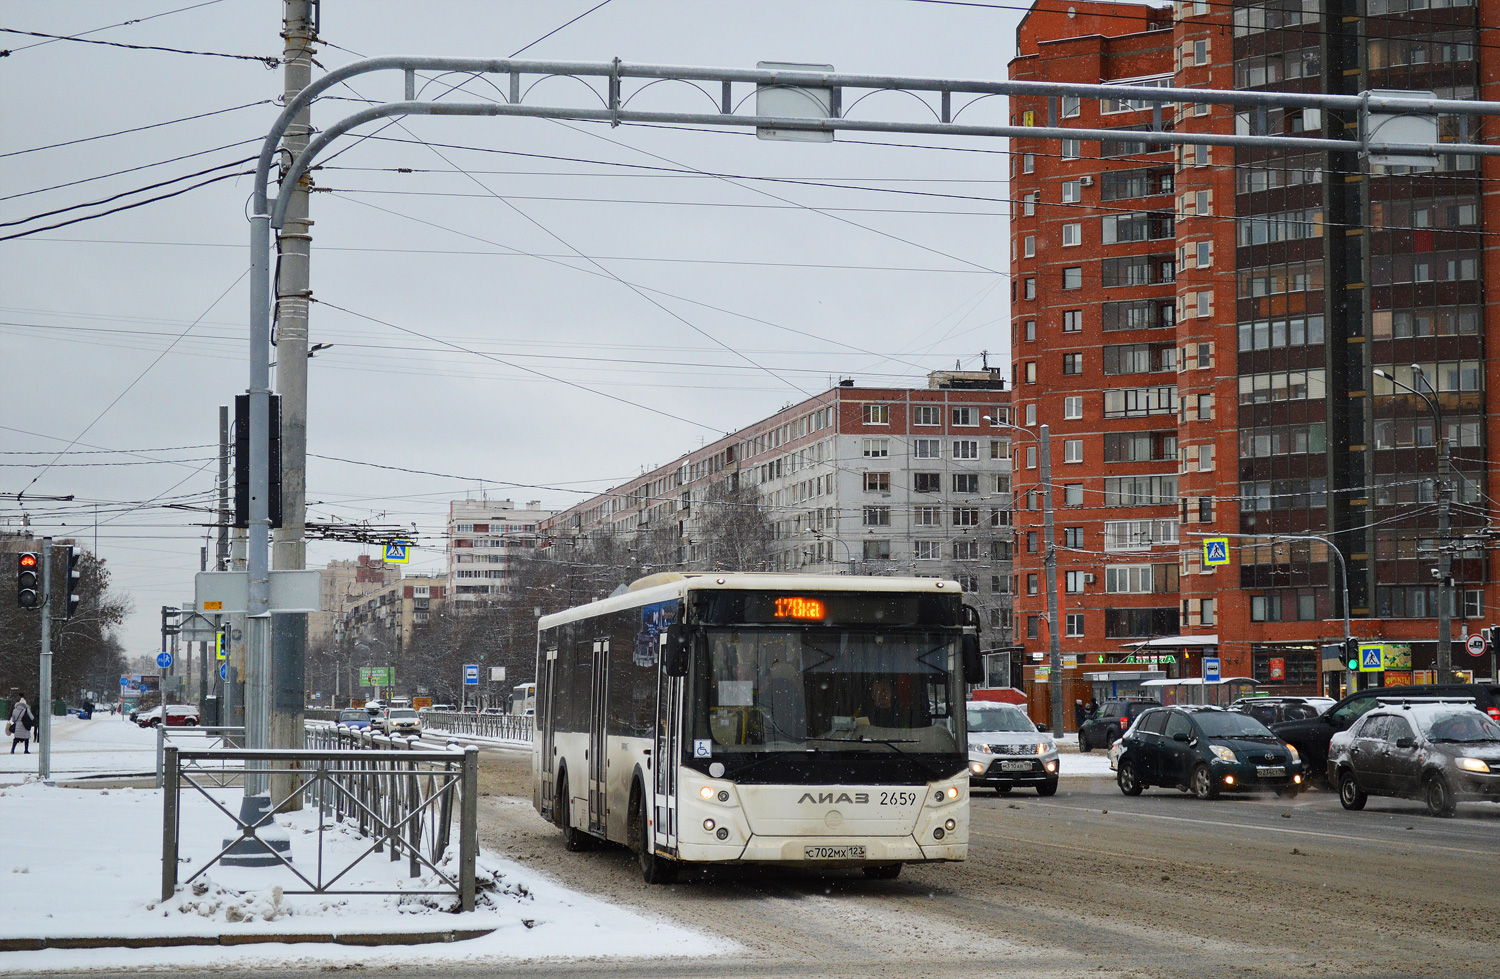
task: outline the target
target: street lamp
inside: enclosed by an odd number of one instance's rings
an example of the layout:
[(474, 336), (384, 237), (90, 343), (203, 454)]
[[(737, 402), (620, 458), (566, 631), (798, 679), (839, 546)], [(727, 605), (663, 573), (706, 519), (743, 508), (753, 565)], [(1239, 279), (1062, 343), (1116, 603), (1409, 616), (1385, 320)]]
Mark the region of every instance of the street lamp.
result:
[(1023, 433), (1038, 443), (1040, 457), (1045, 545), (1044, 556), (1049, 642), (1049, 678), (1051, 697), (1052, 730), (1058, 736), (1062, 735), (1064, 723), (1062, 659), (1059, 633), (1056, 570), (1056, 554), (1051, 469), (1050, 432), (1048, 424), (1039, 425), (1039, 435), (1024, 427), (998, 421), (993, 416), (984, 416), (992, 427), (1002, 427)]
[[(1437, 490), (1439, 517), (1438, 542), (1438, 627), (1436, 665), (1439, 683), (1451, 683), (1453, 678), (1451, 655), (1452, 629), (1452, 582), (1451, 553), (1448, 547), (1450, 532), (1450, 495), (1447, 477), (1449, 472), (1449, 442), (1443, 427), (1441, 411), (1435, 399), (1397, 378), (1392, 373), (1376, 368), (1371, 373), (1403, 388), (1422, 399), (1432, 413), (1435, 427), (1434, 436), (1437, 441), (1439, 476)], [(1420, 364), (1411, 364), (1415, 376), (1426, 381)], [(1427, 385), (1436, 396), (1436, 389), (1427, 381)]]
[(856, 573), (855, 561), (852, 556), (852, 550), (849, 544), (840, 537), (827, 535), (823, 531), (811, 528), (805, 532), (816, 538), (822, 540), (829, 540), (838, 543), (844, 547), (848, 564), (848, 573), (852, 575)]

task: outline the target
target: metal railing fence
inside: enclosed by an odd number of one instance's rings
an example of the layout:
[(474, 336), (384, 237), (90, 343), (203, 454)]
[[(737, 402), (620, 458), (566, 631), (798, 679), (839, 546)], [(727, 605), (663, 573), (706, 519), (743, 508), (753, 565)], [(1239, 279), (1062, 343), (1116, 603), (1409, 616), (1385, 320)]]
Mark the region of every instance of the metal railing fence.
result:
[[(185, 749), (165, 744), (162, 871), (162, 900), (169, 900), (179, 885), (177, 877), (182, 789), (195, 789), (235, 825), (224, 846), (181, 884), (189, 884), (235, 849), (257, 840), (257, 832), (274, 824), (276, 813), (298, 793), (318, 814), (315, 867), (302, 868), (269, 844), (260, 844), (267, 855), (274, 856), (302, 885), (282, 888), (285, 894), (358, 894), (453, 895), (464, 912), (475, 907), (475, 859), (477, 855), (477, 747), (420, 748), (416, 741), (334, 727), (318, 727), (307, 730), (308, 748), (272, 750), (230, 749)], [(249, 762), (268, 773), (289, 776), (293, 788), (286, 797), (274, 799), (262, 817), (247, 822), (207, 791), (220, 786), (201, 776), (204, 763)], [(430, 872), (438, 883), (433, 890), (337, 889), (352, 869), (372, 854), (385, 853), (391, 862), (406, 858), (410, 878)], [(328, 866), (324, 834), (341, 825), (354, 828), (370, 842), (360, 853), (337, 866)], [(449, 849), (455, 816), (459, 825), (458, 871), (444, 871), (440, 866)]]
[(533, 740), (534, 718), (527, 715), (444, 712), (423, 709), (420, 713), (424, 729), (443, 731), (449, 733), (528, 743)]
[[(165, 749), (169, 742), (177, 742), (178, 748), (245, 748), (245, 730), (243, 726), (169, 726), (162, 724), (156, 727), (157, 742), (156, 747), (155, 786), (160, 789), (164, 783)], [(194, 769), (218, 787), (243, 784), (243, 765), (229, 765), (224, 759), (218, 759), (216, 764), (205, 765), (201, 762), (194, 762)]]

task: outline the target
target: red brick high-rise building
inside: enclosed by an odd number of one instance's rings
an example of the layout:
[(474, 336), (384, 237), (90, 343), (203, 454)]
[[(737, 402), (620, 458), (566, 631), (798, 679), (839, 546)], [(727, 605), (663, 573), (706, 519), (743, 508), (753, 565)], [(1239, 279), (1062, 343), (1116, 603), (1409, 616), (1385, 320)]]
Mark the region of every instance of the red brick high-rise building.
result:
[[(1500, 387), (1500, 359), (1491, 356), (1484, 285), (1485, 223), (1500, 221), (1500, 201), (1480, 195), (1487, 159), (1446, 156), (1432, 169), (1364, 164), (1355, 154), (1202, 146), (1158, 147), (1131, 140), (1131, 133), (1154, 128), (1225, 134), (1346, 136), (1355, 121), (1315, 110), (1238, 111), (1226, 106), (1013, 98), (1013, 124), (1118, 130), (1117, 141), (1012, 140), (1013, 410), (1024, 428), (1051, 427), (1062, 649), (1081, 664), (1140, 662), (1179, 677), (1200, 677), (1205, 654), (1220, 659), (1222, 676), (1254, 677), (1269, 692), (1315, 692), (1356, 682), (1324, 648), (1344, 636), (1339, 554), (1344, 555), (1353, 635), (1390, 644), (1393, 666), (1361, 682), (1410, 683), (1436, 660), (1438, 439), (1452, 446), (1453, 665), (1490, 674), (1490, 659), (1465, 656), (1461, 639), (1500, 616), (1481, 533), (1500, 493), (1485, 448), (1500, 432), (1485, 391)], [(1013, 80), (1350, 94), (1377, 89), (1425, 89), (1447, 98), (1497, 98), (1499, 57), (1478, 38), (1499, 12), (1459, 0), (1440, 7), (1410, 0), (1189, 0), (1168, 6), (1042, 0), (1021, 21)], [(1034, 443), (1016, 439), (1016, 635), (1033, 659), (1048, 647), (1041, 498)], [(1442, 118), (1442, 139), (1472, 143), (1488, 122)], [(1201, 539), (1228, 536), (1229, 564), (1204, 566)], [(1374, 371), (1430, 393), (1442, 420), (1440, 434), (1426, 402)]]

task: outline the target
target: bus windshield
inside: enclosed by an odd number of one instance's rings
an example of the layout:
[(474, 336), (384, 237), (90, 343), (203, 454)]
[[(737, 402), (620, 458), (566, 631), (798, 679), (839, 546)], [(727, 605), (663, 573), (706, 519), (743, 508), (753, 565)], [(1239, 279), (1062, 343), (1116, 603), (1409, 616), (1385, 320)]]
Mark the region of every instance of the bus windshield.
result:
[(713, 754), (756, 753), (811, 750), (899, 752), (913, 754), (954, 752), (960, 738), (953, 685), (956, 681), (949, 668), (954, 650), (954, 636), (936, 632), (859, 629), (739, 629), (708, 629), (706, 653), (695, 666), (695, 755), (706, 738)]

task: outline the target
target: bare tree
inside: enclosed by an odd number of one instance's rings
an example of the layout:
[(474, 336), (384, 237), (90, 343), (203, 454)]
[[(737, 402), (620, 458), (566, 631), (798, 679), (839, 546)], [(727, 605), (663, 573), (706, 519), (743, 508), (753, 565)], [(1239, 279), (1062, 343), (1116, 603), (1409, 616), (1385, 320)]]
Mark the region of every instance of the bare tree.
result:
[(772, 526), (758, 492), (751, 486), (726, 479), (707, 487), (700, 504), (701, 516), (697, 533), (701, 537), (700, 564), (704, 570), (749, 571), (766, 570), (771, 564), (773, 535)]

